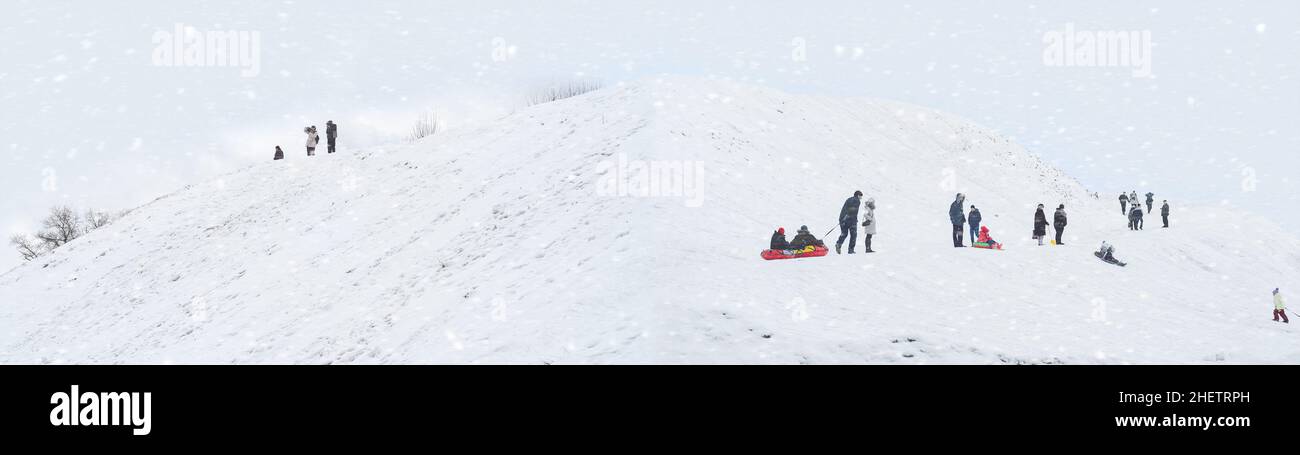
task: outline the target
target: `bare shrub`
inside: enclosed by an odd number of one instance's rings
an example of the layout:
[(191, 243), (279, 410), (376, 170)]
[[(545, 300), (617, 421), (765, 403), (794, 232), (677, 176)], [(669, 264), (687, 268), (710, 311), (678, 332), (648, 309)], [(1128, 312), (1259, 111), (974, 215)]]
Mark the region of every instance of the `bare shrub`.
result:
[(422, 138), (433, 135), (438, 131), (440, 123), (437, 115), (431, 112), (426, 112), (419, 117), (416, 122), (411, 128), (410, 132), (407, 137), (407, 140), (413, 142)]
[(29, 261), (48, 253), (94, 230), (104, 227), (128, 212), (121, 212), (117, 214), (91, 209), (87, 210), (83, 216), (67, 206), (52, 207), (42, 222), (42, 228), (33, 236), (18, 234), (10, 237), (10, 243), (19, 253), (24, 260)]
[(582, 79), (553, 84), (543, 87), (535, 89), (528, 94), (525, 101), (527, 106), (533, 106), (576, 96), (603, 88), (604, 84), (598, 80)]

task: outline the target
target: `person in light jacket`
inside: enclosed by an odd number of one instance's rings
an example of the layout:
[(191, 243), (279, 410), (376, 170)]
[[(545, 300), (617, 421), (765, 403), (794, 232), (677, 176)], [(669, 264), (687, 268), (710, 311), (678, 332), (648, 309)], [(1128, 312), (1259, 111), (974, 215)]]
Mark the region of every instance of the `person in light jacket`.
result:
[(319, 141), (319, 137), (314, 126), (303, 129), (307, 136), (306, 142), (307, 156), (315, 156), (314, 152)]
[(1275, 307), (1273, 314), (1273, 319), (1276, 323), (1279, 319), (1284, 323), (1289, 323), (1289, 320), (1286, 314), (1286, 310), (1285, 301), (1278, 288), (1273, 289), (1273, 298)]
[(874, 216), (875, 205), (874, 198), (869, 198), (865, 203), (866, 210), (864, 216), (864, 220), (862, 223), (863, 228), (865, 253), (873, 253), (872, 244), (872, 237), (877, 233), (875, 214)]

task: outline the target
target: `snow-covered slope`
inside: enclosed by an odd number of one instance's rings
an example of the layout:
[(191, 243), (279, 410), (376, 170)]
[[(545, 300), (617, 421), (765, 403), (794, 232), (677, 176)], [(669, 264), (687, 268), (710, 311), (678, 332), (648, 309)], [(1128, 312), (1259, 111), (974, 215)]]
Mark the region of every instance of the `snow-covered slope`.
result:
[[(481, 128), (451, 131), (417, 142), (265, 163), (170, 194), (48, 256), (0, 275), (0, 363), (418, 363), (445, 362), (540, 363), (709, 362), (850, 363), (1069, 363), (1300, 362), (1294, 330), (1269, 320), (1272, 287), (1290, 289), (1300, 265), (1300, 242), (1267, 222), (1224, 208), (1175, 207), (1174, 229), (1158, 229), (1158, 216), (1149, 216), (1146, 231), (1129, 232), (1109, 189), (1097, 201), (1077, 182), (1000, 136), (949, 115), (900, 103), (790, 95), (762, 88), (685, 77), (636, 82), (519, 111)], [(773, 229), (807, 224), (819, 236), (831, 228), (843, 200), (858, 188), (877, 200), (879, 232), (873, 253), (776, 262), (758, 259)], [(622, 160), (704, 170), (698, 194), (623, 197), (604, 191)], [(966, 193), (1007, 251), (952, 249), (947, 208), (957, 190)], [(1071, 216), (1065, 246), (1038, 246), (1028, 239), (1035, 204), (1065, 204)], [(1104, 264), (1090, 254), (1103, 238), (1117, 245), (1127, 269)]]

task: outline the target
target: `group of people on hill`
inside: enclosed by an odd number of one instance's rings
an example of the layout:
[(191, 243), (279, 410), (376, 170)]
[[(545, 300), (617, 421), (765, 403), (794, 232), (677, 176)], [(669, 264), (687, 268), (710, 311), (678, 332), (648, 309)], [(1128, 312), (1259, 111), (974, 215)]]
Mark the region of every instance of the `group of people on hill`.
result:
[[(987, 226), (981, 226), (982, 220), (982, 215), (977, 207), (973, 204), (969, 206), (970, 210), (969, 214), (964, 213), (963, 209), (966, 197), (963, 193), (958, 193), (949, 208), (949, 217), (953, 227), (952, 234), (953, 246), (957, 248), (965, 247), (963, 240), (963, 232), (969, 230), (971, 241), (975, 243), (994, 243), (989, 235)], [(1043, 204), (1038, 204), (1034, 217), (1032, 236), (1040, 246), (1044, 244), (1048, 223)], [(1053, 216), (1051, 225), (1055, 231), (1055, 244), (1064, 245), (1062, 240), (1065, 229), (1068, 224), (1068, 218), (1064, 204), (1059, 204)]]
[[(876, 207), (874, 199), (868, 199), (864, 204), (861, 199), (864, 194), (860, 191), (855, 191), (853, 195), (845, 201), (840, 212), (838, 222), (841, 234), (835, 245), (836, 254), (842, 254), (844, 241), (848, 238), (847, 254), (855, 254), (855, 247), (857, 242), (859, 206), (862, 205), (865, 209), (861, 224), (864, 236), (864, 252), (869, 253), (875, 252), (871, 246), (872, 237), (876, 234), (875, 215), (874, 211)], [(806, 225), (800, 228), (797, 235), (792, 241), (786, 242), (784, 228), (779, 228), (773, 233), (770, 245), (771, 250), (801, 250), (810, 246), (825, 246), (823, 241), (818, 239), (810, 233)]]
[[(1144, 225), (1143, 218), (1143, 214), (1141, 201), (1138, 196), (1135, 190), (1127, 194), (1121, 192), (1119, 199), (1121, 206), (1121, 213), (1127, 215), (1128, 219), (1128, 226), (1130, 230), (1142, 230)], [(1169, 228), (1169, 218), (1170, 208), (1167, 200), (1164, 200), (1161, 209), (1161, 213), (1163, 224), (1163, 228)], [(1153, 210), (1154, 198), (1154, 194), (1150, 192), (1145, 194), (1146, 212), (1148, 214)]]
[[(320, 141), (320, 137), (316, 125), (304, 127), (304, 132), (307, 136), (306, 143), (307, 156), (315, 156), (315, 151)], [(336, 149), (336, 142), (338, 134), (337, 124), (329, 120), (326, 124), (327, 153), (335, 153)], [(273, 160), (279, 160), (284, 159), (284, 153), (280, 146), (276, 145)]]

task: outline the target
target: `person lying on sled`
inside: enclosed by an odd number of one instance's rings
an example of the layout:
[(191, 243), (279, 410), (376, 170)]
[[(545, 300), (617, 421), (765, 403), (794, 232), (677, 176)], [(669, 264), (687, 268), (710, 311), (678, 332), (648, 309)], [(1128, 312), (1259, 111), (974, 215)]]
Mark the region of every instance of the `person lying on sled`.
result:
[(823, 241), (819, 240), (809, 232), (808, 227), (805, 225), (800, 227), (796, 235), (790, 243), (790, 249), (799, 250), (803, 250), (810, 246), (820, 246), (824, 247)]
[(999, 243), (990, 237), (989, 232), (988, 226), (982, 226), (979, 231), (977, 242), (986, 244), (992, 247), (996, 247)]
[(777, 231), (775, 231), (771, 239), (770, 248), (772, 250), (783, 250), (790, 249), (790, 246), (785, 237), (784, 227), (779, 227)]

